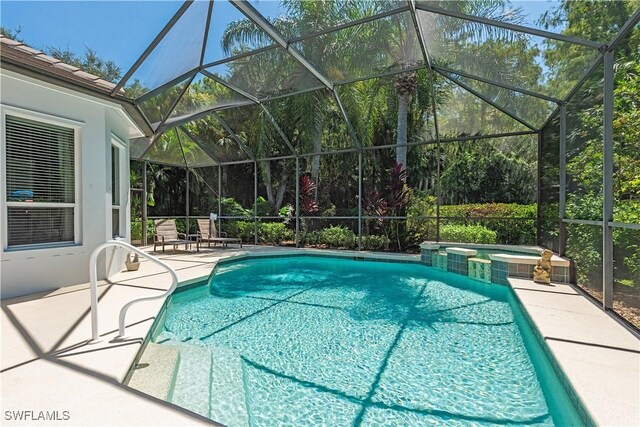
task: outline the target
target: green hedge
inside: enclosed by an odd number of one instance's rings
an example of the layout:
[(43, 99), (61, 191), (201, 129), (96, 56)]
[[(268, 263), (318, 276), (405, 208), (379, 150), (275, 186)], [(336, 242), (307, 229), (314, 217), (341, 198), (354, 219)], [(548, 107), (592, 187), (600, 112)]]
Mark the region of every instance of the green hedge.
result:
[[(142, 240), (142, 220), (136, 221), (131, 221), (131, 240), (137, 241)], [(148, 240), (152, 242), (154, 230), (155, 230), (153, 220), (147, 220), (147, 232)]]
[(271, 244), (279, 244), (285, 240), (290, 241), (295, 239), (295, 233), (291, 230), (287, 229), (285, 223), (258, 223), (258, 240), (260, 243)]
[(228, 236), (231, 237), (241, 238), (243, 242), (248, 243), (254, 243), (254, 223), (249, 221), (231, 221), (222, 225), (222, 230), (227, 233)]
[[(488, 203), (486, 204), (451, 205), (440, 206), (440, 217), (448, 217), (463, 218), (459, 220), (441, 220), (454, 222), (461, 225), (480, 225), (496, 232), (496, 242), (503, 244), (536, 244), (536, 228), (537, 204), (528, 205), (497, 203)], [(529, 220), (513, 219), (508, 218), (533, 218)], [(447, 240), (442, 237), (441, 229), (441, 240)]]
[[(293, 241), (295, 238), (295, 232), (287, 228), (285, 224), (280, 222), (266, 223), (258, 223), (258, 242), (264, 244), (280, 244), (285, 241)], [(243, 242), (250, 243), (254, 243), (254, 223), (251, 221), (229, 221), (224, 227), (224, 231), (231, 237), (236, 237), (241, 238)]]
[(330, 226), (319, 231), (318, 232), (318, 243), (325, 245), (330, 248), (345, 248), (352, 249), (357, 246), (357, 237), (353, 231), (343, 226)]
[(485, 243), (492, 244), (497, 242), (497, 235), (496, 231), (487, 228), (479, 225), (442, 225), (440, 228), (440, 240), (448, 242), (480, 243)]
[[(528, 205), (500, 203), (486, 203), (484, 204), (446, 205), (440, 206), (441, 226), (441, 240), (447, 240), (442, 235), (442, 227), (459, 225), (464, 226), (480, 226), (496, 232), (495, 243), (510, 244), (536, 244), (536, 228), (537, 204)], [(416, 246), (424, 240), (436, 240), (436, 219), (414, 219), (410, 217), (435, 217), (435, 197), (415, 193), (407, 210), (407, 243)], [(509, 218), (532, 218), (528, 220), (516, 219)]]
[(362, 243), (363, 249), (367, 250), (376, 251), (385, 251), (389, 249), (390, 240), (387, 236), (383, 235), (370, 235), (362, 237)]

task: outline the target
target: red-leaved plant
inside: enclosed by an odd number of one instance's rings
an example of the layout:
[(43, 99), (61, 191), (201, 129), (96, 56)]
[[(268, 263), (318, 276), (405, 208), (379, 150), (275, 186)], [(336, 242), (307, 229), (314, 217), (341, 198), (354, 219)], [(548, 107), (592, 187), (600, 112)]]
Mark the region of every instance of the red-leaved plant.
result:
[(313, 180), (309, 175), (304, 175), (300, 177), (300, 188), (299, 188), (301, 200), (300, 209), (303, 215), (308, 216), (315, 214), (319, 209), (319, 205), (316, 199), (315, 195), (316, 189), (316, 185)]
[[(363, 200), (363, 207), (365, 212), (367, 216), (371, 216), (382, 217), (386, 215), (388, 211), (388, 204), (384, 197), (381, 195), (379, 191), (374, 188), (366, 191)], [(383, 222), (383, 218), (377, 218), (376, 222), (381, 226)]]
[(407, 176), (407, 172), (403, 165), (396, 162), (390, 172), (390, 179), (388, 188), (389, 194), (388, 205), (393, 208), (401, 208), (407, 205), (409, 198), (409, 189), (406, 184)]

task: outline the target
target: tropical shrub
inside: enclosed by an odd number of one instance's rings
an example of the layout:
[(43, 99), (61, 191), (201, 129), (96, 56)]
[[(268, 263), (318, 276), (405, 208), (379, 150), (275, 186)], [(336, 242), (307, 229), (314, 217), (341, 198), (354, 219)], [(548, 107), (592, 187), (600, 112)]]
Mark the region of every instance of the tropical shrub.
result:
[(330, 248), (355, 248), (356, 244), (356, 236), (354, 232), (347, 228), (342, 226), (330, 226), (319, 231), (318, 242)]
[(440, 240), (450, 242), (475, 243), (487, 243), (489, 244), (496, 243), (497, 239), (497, 234), (495, 231), (479, 225), (449, 225), (445, 224), (440, 227)]
[(309, 246), (315, 246), (319, 244), (320, 237), (320, 233), (317, 231), (306, 231), (308, 232), (303, 232), (302, 239), (303, 244)]
[(421, 219), (417, 218), (413, 219), (412, 217), (436, 217), (436, 197), (417, 191), (413, 191), (410, 202), (407, 208), (407, 224), (406, 228), (407, 236), (406, 240), (409, 246), (417, 246), (425, 240), (436, 240), (436, 220)]
[(253, 216), (253, 212), (242, 207), (235, 199), (230, 197), (228, 198), (223, 197), (221, 200), (222, 214), (224, 216)]
[(254, 239), (254, 223), (251, 221), (231, 221), (223, 227), (223, 231), (225, 231), (229, 236), (234, 237), (241, 238), (243, 242), (249, 243), (253, 243)]
[(300, 181), (299, 190), (301, 199), (300, 204), (300, 209), (301, 213), (305, 216), (309, 216), (315, 214), (319, 209), (319, 205), (316, 198), (316, 184), (310, 176), (306, 174), (300, 177)]
[(388, 237), (384, 235), (366, 235), (368, 236), (363, 236), (362, 241), (363, 249), (367, 250), (376, 251), (381, 251), (388, 250), (390, 241)]
[(284, 242), (291, 242), (295, 240), (295, 231), (290, 229), (285, 229), (283, 235), (282, 233), (281, 241)]
[(275, 205), (267, 200), (263, 196), (259, 196), (256, 201), (255, 206), (257, 215), (262, 217), (267, 216), (275, 216), (279, 214), (276, 212)]
[(258, 239), (260, 243), (273, 244), (280, 244), (284, 238), (287, 230), (284, 223), (258, 223)]
[[(440, 207), (440, 216), (447, 218), (464, 218), (458, 222), (464, 225), (481, 225), (496, 232), (496, 242), (503, 244), (536, 244), (536, 226), (535, 219), (537, 215), (537, 204), (524, 205), (513, 203), (487, 203), (485, 204), (445, 205)], [(530, 218), (530, 220), (523, 220), (517, 218)], [(443, 240), (441, 231), (441, 240)]]
[[(137, 221), (131, 221), (131, 240), (138, 241), (142, 239), (142, 221), (141, 220)], [(153, 235), (154, 229), (154, 225), (153, 220), (147, 220), (147, 232), (148, 240), (151, 240)]]

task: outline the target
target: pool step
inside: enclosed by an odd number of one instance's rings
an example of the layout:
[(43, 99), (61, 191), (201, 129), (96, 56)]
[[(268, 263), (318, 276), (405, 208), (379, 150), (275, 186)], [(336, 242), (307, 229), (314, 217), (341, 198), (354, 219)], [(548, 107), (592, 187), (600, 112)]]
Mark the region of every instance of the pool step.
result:
[(222, 424), (236, 427), (245, 426), (249, 426), (249, 420), (245, 398), (245, 388), (243, 374), (242, 360), (239, 353), (224, 347), (210, 346), (212, 356), (211, 361), (211, 406), (210, 418)]
[(177, 348), (153, 343), (149, 343), (146, 348), (133, 373), (129, 381), (128, 386), (142, 392), (163, 400), (170, 400), (180, 360), (180, 353)]
[(180, 353), (180, 362), (175, 381), (173, 393), (170, 401), (177, 405), (206, 417), (209, 417), (210, 393), (211, 357), (211, 351), (198, 341), (191, 340), (186, 342), (182, 342), (169, 340), (162, 345), (177, 349)]

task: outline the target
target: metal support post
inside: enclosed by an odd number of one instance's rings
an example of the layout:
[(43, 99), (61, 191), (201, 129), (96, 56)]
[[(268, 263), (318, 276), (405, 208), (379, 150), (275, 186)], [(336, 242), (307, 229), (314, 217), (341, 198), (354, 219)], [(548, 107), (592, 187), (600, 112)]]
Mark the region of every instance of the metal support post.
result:
[(564, 256), (566, 252), (566, 242), (567, 240), (566, 225), (564, 221), (566, 214), (566, 157), (567, 153), (566, 126), (566, 104), (561, 104), (560, 109), (560, 123), (559, 166), (559, 217), (560, 221), (559, 226), (559, 255)]
[(537, 160), (538, 158), (536, 177), (537, 177), (536, 196), (537, 205), (536, 214), (536, 244), (540, 246), (542, 245), (542, 203), (541, 205), (542, 197), (542, 188), (541, 184), (542, 180), (542, 150), (543, 132), (541, 129), (537, 134)]
[(222, 232), (221, 231), (221, 227), (222, 207), (222, 167), (220, 164), (218, 167), (218, 215), (217, 213), (218, 219), (218, 233)]
[(258, 232), (257, 211), (258, 186), (257, 171), (257, 162), (254, 162), (254, 244), (257, 245), (258, 243)]
[(603, 127), (603, 232), (603, 246), (602, 250), (603, 262), (603, 307), (606, 309), (611, 309), (613, 305), (613, 243), (612, 228), (610, 224), (613, 220), (613, 117), (614, 101), (613, 97), (614, 83), (614, 55), (613, 51), (608, 51), (604, 53), (604, 76)]
[(190, 199), (189, 195), (190, 191), (190, 174), (188, 166), (186, 169), (186, 206), (185, 210), (186, 218), (185, 233), (186, 235), (190, 234), (189, 222), (190, 204)]
[(300, 196), (299, 191), (299, 159), (300, 158), (296, 157), (296, 165), (295, 170), (296, 168), (295, 179), (295, 223), (296, 221), (295, 237), (296, 247), (300, 247), (300, 240), (299, 236), (300, 228), (300, 221), (299, 200)]
[(148, 238), (147, 221), (147, 215), (148, 197), (147, 190), (148, 192), (147, 175), (147, 163), (145, 160), (143, 163), (143, 186), (142, 201), (141, 205), (142, 209), (142, 245), (146, 246), (148, 242)]
[(362, 185), (363, 187), (362, 178), (362, 152), (358, 152), (358, 250), (362, 250)]

